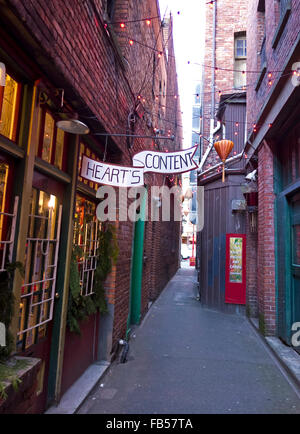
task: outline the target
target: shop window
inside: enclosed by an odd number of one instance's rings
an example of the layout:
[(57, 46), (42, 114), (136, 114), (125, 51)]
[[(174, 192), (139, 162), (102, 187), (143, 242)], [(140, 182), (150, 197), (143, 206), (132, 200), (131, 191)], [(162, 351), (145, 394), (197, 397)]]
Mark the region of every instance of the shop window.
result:
[(25, 275), (21, 293), (21, 298), (19, 308), (19, 321), (18, 344), (19, 350), (24, 350), (37, 342), (46, 336), (48, 322), (52, 320), (56, 282), (61, 214), (61, 206), (58, 206), (58, 201), (56, 197), (43, 191), (33, 188), (30, 209), (28, 232), (26, 242), (25, 267)]
[[(79, 167), (79, 175), (81, 172), (81, 167), (83, 155), (84, 155), (97, 161), (101, 161), (100, 160), (92, 150), (86, 145), (82, 142), (80, 144)], [(99, 184), (85, 179), (80, 176), (78, 176), (78, 180), (89, 186), (91, 188), (97, 191), (99, 187)]]
[(8, 177), (9, 167), (8, 165), (4, 163), (0, 163), (0, 240), (2, 240), (3, 232), (4, 215), (5, 209), (6, 198), (7, 186), (7, 181)]
[(52, 114), (46, 109), (40, 108), (39, 113), (38, 129), (39, 131), (39, 145), (37, 149), (37, 154), (40, 158), (56, 167), (61, 170), (66, 170), (66, 164), (64, 156), (65, 156), (67, 144), (67, 134), (63, 131), (56, 127), (56, 120)]
[(19, 113), (20, 99), (21, 85), (10, 76), (7, 73), (6, 78), (6, 84), (4, 88), (2, 86), (0, 93), (0, 116), (1, 120), (0, 125), (0, 134), (15, 142), (16, 142), (17, 138), (18, 114)]
[(76, 205), (75, 218), (73, 247), (75, 247), (76, 257), (80, 280), (81, 291), (82, 295), (87, 296), (94, 294), (94, 276), (97, 265), (97, 254), (99, 233), (101, 229), (101, 223), (97, 220), (96, 213), (96, 203), (78, 195), (76, 197)]

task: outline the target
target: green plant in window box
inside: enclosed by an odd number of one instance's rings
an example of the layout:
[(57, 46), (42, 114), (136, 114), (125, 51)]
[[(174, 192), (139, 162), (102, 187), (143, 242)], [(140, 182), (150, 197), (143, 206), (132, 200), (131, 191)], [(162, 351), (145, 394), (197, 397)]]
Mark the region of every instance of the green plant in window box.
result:
[[(116, 263), (119, 251), (114, 226), (110, 225), (104, 225), (98, 233), (97, 244), (98, 245), (96, 254), (97, 264), (94, 274), (93, 294), (86, 296), (82, 295), (81, 290), (80, 279), (78, 267), (78, 258), (84, 258), (84, 253), (82, 247), (75, 245), (72, 252), (72, 257), (70, 267), (70, 284), (68, 310), (67, 321), (70, 331), (80, 333), (80, 322), (88, 317), (88, 316), (97, 312), (103, 313), (107, 313), (107, 306), (105, 294), (104, 283), (108, 275), (112, 269), (112, 265)], [(81, 227), (77, 219), (75, 218), (74, 226), (76, 236), (84, 229), (84, 224)], [(86, 223), (92, 220), (93, 216), (86, 213), (84, 223)]]
[(6, 344), (4, 347), (0, 346), (0, 361), (6, 360), (10, 355), (13, 350), (14, 342), (13, 336), (11, 335), (10, 328), (11, 323), (14, 311), (13, 281), (14, 275), (15, 270), (18, 269), (22, 276), (24, 276), (24, 269), (23, 265), (19, 261), (14, 263), (8, 263), (5, 267), (6, 271), (0, 272), (0, 321), (5, 324), (6, 336)]
[(17, 390), (18, 386), (21, 381), (17, 376), (18, 370), (24, 368), (27, 362), (25, 361), (15, 361), (9, 358), (14, 349), (14, 340), (10, 331), (10, 327), (14, 311), (13, 281), (15, 270), (18, 270), (24, 277), (24, 266), (19, 262), (5, 264), (5, 270), (7, 270), (0, 273), (0, 319), (3, 324), (4, 322), (6, 335), (5, 338), (5, 346), (0, 346), (0, 400), (6, 400), (6, 388), (8, 383), (11, 383), (14, 389)]
[(7, 361), (0, 362), (0, 402), (6, 400), (7, 396), (6, 390), (8, 385), (11, 384), (14, 390), (18, 390), (18, 386), (22, 381), (19, 377), (21, 369), (22, 370), (28, 366), (29, 362), (25, 360), (15, 360), (13, 357), (11, 360)]

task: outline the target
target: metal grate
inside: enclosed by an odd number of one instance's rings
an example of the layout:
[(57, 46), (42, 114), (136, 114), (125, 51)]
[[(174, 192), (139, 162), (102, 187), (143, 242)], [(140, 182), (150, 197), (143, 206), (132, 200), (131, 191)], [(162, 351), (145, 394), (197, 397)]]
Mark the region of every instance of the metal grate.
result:
[[(0, 248), (0, 272), (6, 271), (6, 263), (12, 263), (13, 248), (15, 236), (16, 224), (17, 213), (18, 209), (19, 198), (17, 195), (15, 198), (13, 212), (12, 214), (3, 212), (0, 212), (1, 231)], [(3, 222), (6, 220), (10, 220), (10, 225), (6, 223), (11, 228), (7, 233), (7, 238), (4, 234), (2, 230)]]
[(56, 211), (52, 208), (49, 209), (48, 215), (30, 215), (30, 226), (39, 227), (39, 235), (43, 234), (43, 237), (39, 237), (29, 236), (26, 241), (25, 272), (25, 277), (22, 289), (20, 308), (20, 324), (18, 336), (27, 333), (26, 338), (26, 346), (32, 344), (35, 338), (35, 332), (37, 329), (40, 333), (42, 327), (53, 318), (53, 313), (55, 294), (57, 271), (59, 244), (61, 224), (62, 206), (60, 205), (58, 210), (58, 214), (56, 219)]
[(84, 226), (84, 232), (79, 243), (75, 245), (82, 250), (82, 255), (77, 261), (80, 279), (81, 290), (81, 294), (85, 296), (93, 295), (94, 291), (94, 276), (97, 265), (97, 259), (98, 239), (98, 235), (100, 228), (100, 222), (96, 220), (94, 221), (86, 222)]

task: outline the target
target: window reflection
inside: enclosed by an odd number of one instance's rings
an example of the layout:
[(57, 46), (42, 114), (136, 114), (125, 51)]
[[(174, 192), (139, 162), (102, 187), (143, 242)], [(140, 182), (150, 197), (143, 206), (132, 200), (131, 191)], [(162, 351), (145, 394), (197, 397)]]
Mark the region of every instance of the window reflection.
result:
[(53, 138), (54, 130), (54, 120), (50, 114), (46, 113), (45, 119), (45, 123), (43, 139), (42, 148), (42, 159), (50, 163), (51, 163), (51, 155)]
[(4, 90), (2, 105), (2, 109), (0, 127), (0, 134), (14, 141), (16, 140), (16, 124), (17, 118), (16, 114), (17, 112), (17, 97), (19, 85), (13, 78), (6, 74), (6, 84)]
[(20, 315), (19, 332), (29, 330), (19, 335), (18, 347), (23, 350), (35, 343), (46, 335), (47, 329), (47, 320), (49, 319), (51, 306), (53, 302), (52, 290), (54, 285), (56, 236), (58, 202), (56, 197), (45, 192), (33, 188), (31, 200), (28, 233), (26, 244), (25, 275), (22, 291), (19, 315)]
[(5, 211), (5, 204), (7, 185), (7, 181), (9, 168), (8, 164), (0, 163), (0, 214), (0, 240), (2, 240), (3, 222), (4, 217), (2, 213), (6, 212)]
[(54, 164), (57, 168), (62, 169), (63, 152), (64, 144), (64, 140), (65, 136), (63, 131), (62, 130), (58, 128), (57, 131), (56, 137), (55, 156)]
[(47, 110), (40, 106), (39, 111), (38, 120), (39, 142), (39, 146), (37, 146), (36, 154), (42, 159), (50, 164), (52, 164), (60, 170), (64, 170), (63, 166), (64, 162), (65, 140), (66, 136), (64, 132), (60, 129), (56, 127), (56, 122), (54, 117)]

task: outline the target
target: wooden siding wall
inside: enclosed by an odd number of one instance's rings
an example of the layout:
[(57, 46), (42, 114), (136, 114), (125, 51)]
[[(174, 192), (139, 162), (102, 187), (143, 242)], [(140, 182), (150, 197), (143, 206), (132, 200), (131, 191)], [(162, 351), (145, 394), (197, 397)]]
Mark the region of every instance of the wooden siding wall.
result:
[(238, 311), (243, 313), (245, 309), (235, 305), (225, 304), (225, 269), (226, 251), (225, 247), (226, 233), (239, 233), (244, 234), (246, 229), (245, 224), (246, 212), (231, 212), (231, 204), (233, 199), (243, 199), (243, 197), (240, 186), (244, 181), (244, 175), (226, 175), (226, 184), (222, 184), (221, 179), (216, 180), (205, 187), (205, 195), (204, 202), (205, 206), (204, 215), (204, 227), (201, 233), (198, 234), (198, 249), (197, 253), (199, 260), (199, 271), (198, 269), (199, 282), (200, 300), (203, 305), (223, 311), (233, 313)]

